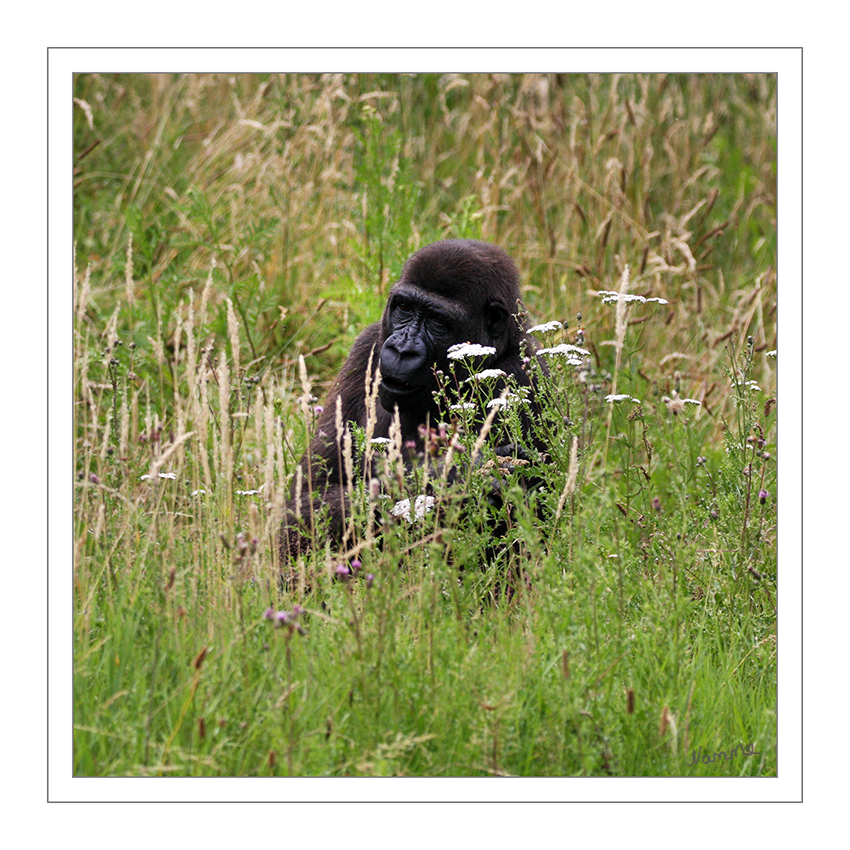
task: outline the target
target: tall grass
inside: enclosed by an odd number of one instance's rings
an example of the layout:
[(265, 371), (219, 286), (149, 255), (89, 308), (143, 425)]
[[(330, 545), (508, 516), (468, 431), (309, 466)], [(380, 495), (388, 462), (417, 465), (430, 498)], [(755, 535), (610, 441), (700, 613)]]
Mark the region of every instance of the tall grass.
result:
[[(75, 339), (75, 774), (80, 775), (775, 775), (776, 576), (775, 213), (775, 80), (764, 76), (84, 76), (77, 77)], [(377, 318), (402, 261), (419, 246), (445, 236), (482, 238), (505, 247), (520, 266), (527, 309), (535, 321), (560, 320), (564, 328), (539, 331), (551, 368), (542, 378), (540, 428), (550, 451), (524, 471), (544, 486), (523, 491), (518, 471), (504, 476), (505, 508), (489, 505), (486, 482), (495, 461), (463, 412), (448, 413), (422, 469), (384, 475), (386, 506), (422, 495), (427, 470), (435, 505), (416, 522), (383, 510), (380, 528), (370, 520), (375, 492), (356, 492), (348, 549), (336, 551), (317, 528), (315, 547), (293, 566), (301, 581), (285, 588), (276, 538), (297, 462), (315, 425), (315, 409), (358, 330)], [(464, 475), (451, 487), (436, 474), (449, 451)], [(727, 752), (748, 743), (759, 754), (695, 761), (693, 754)], [(564, 342), (588, 351), (576, 364), (556, 352)], [(479, 450), (484, 463), (464, 465)]]

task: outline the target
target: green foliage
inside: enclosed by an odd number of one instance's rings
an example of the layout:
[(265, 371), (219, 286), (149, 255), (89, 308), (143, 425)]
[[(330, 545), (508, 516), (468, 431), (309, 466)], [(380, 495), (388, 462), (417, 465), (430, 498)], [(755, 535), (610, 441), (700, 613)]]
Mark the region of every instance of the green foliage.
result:
[[(494, 75), (159, 77), (78, 75), (75, 125), (76, 173), (74, 775), (297, 776), (659, 776), (776, 775), (776, 435), (775, 350), (775, 79), (768, 77)], [(378, 456), (383, 488), (378, 500), (366, 481), (352, 495), (352, 535), (346, 548), (334, 549), (317, 528), (315, 546), (294, 565), (298, 583), (285, 588), (276, 538), (293, 471), (315, 425), (316, 405), (358, 331), (379, 317), (389, 287), (414, 249), (442, 237), (480, 238), (503, 245), (520, 265), (528, 313), (566, 325), (538, 333), (549, 354), (531, 361), (540, 389), (534, 427), (548, 451), (501, 463), (489, 446), (522, 441), (523, 400), (512, 397), (478, 448), (494, 386), (483, 380), (464, 385), (473, 409), (445, 410), (418, 468), (398, 467), (394, 446), (373, 447), (359, 431), (355, 446)], [(603, 304), (598, 290), (666, 300)], [(694, 758), (751, 744), (756, 753), (712, 761)]]

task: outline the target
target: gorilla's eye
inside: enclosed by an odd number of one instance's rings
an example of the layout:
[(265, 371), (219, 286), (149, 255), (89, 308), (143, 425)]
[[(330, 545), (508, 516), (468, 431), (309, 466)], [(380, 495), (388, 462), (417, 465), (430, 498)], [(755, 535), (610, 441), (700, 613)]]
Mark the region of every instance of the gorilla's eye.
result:
[(434, 333), (438, 335), (445, 335), (449, 333), (451, 329), (449, 322), (442, 318), (433, 316), (428, 319), (428, 328)]
[(415, 314), (414, 308), (408, 302), (397, 302), (393, 307), (393, 313), (396, 320), (406, 321), (412, 319)]

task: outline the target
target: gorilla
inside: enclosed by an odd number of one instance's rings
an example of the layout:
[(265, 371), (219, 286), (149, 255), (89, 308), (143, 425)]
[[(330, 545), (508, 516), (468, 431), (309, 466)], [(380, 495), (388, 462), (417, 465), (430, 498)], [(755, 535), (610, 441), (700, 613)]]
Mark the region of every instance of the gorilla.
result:
[[(424, 425), (437, 425), (439, 408), (433, 394), (439, 388), (437, 372), (450, 373), (449, 347), (459, 343), (476, 343), (496, 351), (476, 359), (475, 370), (497, 369), (514, 378), (519, 386), (533, 386), (523, 361), (536, 347), (520, 314), (519, 274), (514, 263), (504, 251), (492, 245), (472, 240), (445, 240), (423, 247), (405, 262), (400, 278), (390, 291), (382, 319), (366, 328), (356, 339), (324, 405), (315, 436), (301, 461), (300, 530), (292, 508), (297, 491), (293, 481), (289, 512), (279, 539), (282, 559), (308, 550), (311, 512), (326, 504), (330, 515), (330, 533), (336, 541), (342, 540), (347, 510), (345, 497), (348, 481), (341, 454), (336, 422), (337, 399), (341, 400), (343, 428), (353, 423), (366, 428), (367, 407), (366, 390), (380, 367), (380, 380), (373, 437), (388, 437), (396, 408), (408, 461), (424, 450)], [(497, 456), (524, 455), (522, 448), (509, 445), (496, 448)], [(453, 361), (454, 373), (463, 379), (469, 374), (462, 361)], [(364, 474), (355, 464), (354, 476)]]

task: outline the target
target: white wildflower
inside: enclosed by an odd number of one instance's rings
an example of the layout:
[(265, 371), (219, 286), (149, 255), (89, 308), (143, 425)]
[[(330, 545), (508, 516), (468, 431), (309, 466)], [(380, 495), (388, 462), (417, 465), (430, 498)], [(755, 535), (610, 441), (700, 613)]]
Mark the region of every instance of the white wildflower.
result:
[(205, 495), (207, 490), (203, 489), (198, 489), (191, 492), (192, 497), (193, 496)]
[(514, 393), (509, 393), (502, 397), (496, 398), (489, 401), (486, 406), (489, 409), (496, 407), (504, 409), (518, 403), (531, 404), (528, 398), (520, 396)]
[[(170, 472), (166, 473), (160, 472), (157, 476), (162, 479), (176, 480), (177, 476), (176, 473)], [(147, 480), (151, 478), (150, 474), (145, 474), (141, 476), (141, 480)]]
[(480, 381), (494, 379), (501, 377), (505, 377), (506, 373), (500, 369), (487, 369), (474, 375), (471, 377), (466, 379), (466, 382), (476, 380)]
[(533, 326), (529, 329), (528, 333), (538, 333), (543, 334), (559, 330), (563, 328), (563, 324), (558, 321), (550, 321), (550, 322)]
[(557, 356), (565, 356), (569, 357), (577, 355), (584, 356), (590, 356), (590, 351), (571, 344), (563, 343), (553, 347), (540, 349), (537, 352), (538, 355)]
[(402, 517), (411, 523), (422, 519), (425, 515), (433, 509), (435, 502), (434, 496), (418, 495), (413, 504), (413, 516), (411, 516), (411, 500), (407, 498), (400, 501), (395, 504), (391, 511), (392, 515), (396, 517)]
[(627, 394), (610, 394), (605, 396), (604, 400), (610, 403), (622, 401), (626, 400), (630, 400), (637, 403), (640, 403), (640, 400), (631, 396)]
[(390, 443), (390, 439), (386, 437), (375, 437), (370, 440), (371, 444), (376, 445), (385, 445)]
[(451, 346), (448, 350), (448, 357), (451, 359), (461, 359), (469, 357), (488, 356), (496, 353), (496, 348), (489, 346), (484, 346), (473, 343), (459, 343)]
[(261, 494), (264, 485), (261, 485), (259, 489), (255, 489), (246, 491), (237, 490), (236, 493), (237, 495), (248, 496)]
[(766, 356), (769, 357), (776, 358), (777, 356), (777, 350), (774, 350), (766, 352)]
[(468, 410), (472, 410), (476, 409), (476, 405), (472, 402), (465, 402), (461, 403), (452, 404), (449, 409), (453, 411)]
[(653, 302), (664, 304), (670, 303), (665, 299), (657, 297), (646, 297), (631, 293), (624, 294), (614, 291), (598, 291), (597, 293), (602, 299), (602, 303), (614, 303), (622, 300), (627, 303), (632, 302), (644, 303)]

